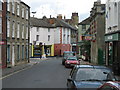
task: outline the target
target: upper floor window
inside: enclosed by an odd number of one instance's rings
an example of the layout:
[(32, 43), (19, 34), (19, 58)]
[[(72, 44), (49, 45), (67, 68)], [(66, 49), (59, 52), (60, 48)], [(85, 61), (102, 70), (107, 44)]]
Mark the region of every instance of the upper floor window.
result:
[(36, 36), (36, 41), (39, 41), (39, 35)]
[(50, 41), (50, 35), (48, 35), (48, 41)]
[(48, 28), (48, 32), (50, 32), (50, 28)]
[(12, 29), (12, 37), (16, 36), (15, 35), (15, 22), (13, 20)]
[(36, 27), (36, 31), (39, 32), (39, 27)]
[(22, 18), (24, 18), (24, 6), (22, 9)]
[(20, 24), (18, 22), (17, 27), (17, 38), (19, 38), (19, 33), (20, 35), (19, 31), (20, 33)]
[(29, 15), (28, 17), (29, 13), (28, 15), (29, 12), (27, 7), (26, 10), (26, 19), (28, 19)]
[(28, 26), (26, 26), (26, 39), (28, 39)]
[(17, 15), (20, 15), (20, 5), (18, 3), (17, 8)]
[(16, 2), (12, 1), (12, 13), (16, 12), (15, 11), (15, 3)]
[(7, 20), (7, 37), (10, 37), (10, 20)]
[(10, 0), (7, 0), (7, 11), (10, 11)]
[(82, 25), (82, 30), (86, 30), (86, 25)]
[(22, 24), (22, 38), (24, 38), (24, 24)]

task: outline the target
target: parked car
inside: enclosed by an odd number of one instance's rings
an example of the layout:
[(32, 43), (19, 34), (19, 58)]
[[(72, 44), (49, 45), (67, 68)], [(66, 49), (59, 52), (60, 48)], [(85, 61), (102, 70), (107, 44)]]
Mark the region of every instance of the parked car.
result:
[(104, 66), (100, 66), (88, 65), (76, 65), (71, 71), (68, 79), (67, 80), (67, 87), (68, 89), (75, 88), (73, 89), (83, 88), (87, 89), (91, 88), (92, 89), (96, 89), (100, 86), (107, 81), (116, 81), (116, 79), (111, 69), (108, 68)]
[(65, 67), (74, 67), (76, 65), (80, 65), (80, 60), (76, 58), (78, 57), (74, 56), (68, 56), (65, 62)]
[(65, 65), (65, 62), (68, 56), (74, 56), (74, 53), (71, 51), (64, 51), (63, 54), (62, 65)]
[(120, 90), (120, 82), (116, 81), (110, 81), (105, 83), (96, 90)]

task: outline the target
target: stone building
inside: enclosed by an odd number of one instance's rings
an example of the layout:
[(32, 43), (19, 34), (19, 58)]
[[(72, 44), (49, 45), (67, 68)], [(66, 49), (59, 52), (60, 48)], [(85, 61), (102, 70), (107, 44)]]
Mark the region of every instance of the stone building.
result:
[(94, 5), (90, 12), (90, 19), (91, 17), (90, 24), (90, 33), (92, 37), (91, 44), (91, 62), (97, 64), (103, 64), (104, 62), (104, 51), (105, 47), (104, 49), (105, 45), (104, 40), (105, 24), (105, 4), (101, 4), (101, 1), (99, 0), (95, 2), (94, 1)]
[[(6, 20), (6, 25), (5, 29), (6, 28), (4, 33), (7, 44), (6, 42), (6, 51), (5, 55), (7, 55), (7, 56), (3, 58), (3, 59), (6, 64), (4, 67), (9, 67), (17, 65), (24, 63), (27, 63), (29, 60), (29, 52), (28, 54), (29, 50), (29, 25), (30, 11), (30, 7), (26, 4), (20, 0), (7, 0), (7, 2), (4, 2), (4, 8), (7, 8), (3, 10), (7, 12), (6, 13), (5, 16), (7, 17)], [(5, 48), (4, 49), (5, 51)]]

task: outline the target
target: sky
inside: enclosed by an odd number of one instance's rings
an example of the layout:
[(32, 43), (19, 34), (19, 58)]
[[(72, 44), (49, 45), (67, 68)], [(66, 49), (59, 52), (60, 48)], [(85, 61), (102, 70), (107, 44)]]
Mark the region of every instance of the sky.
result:
[[(94, 1), (98, 1), (96, 0), (21, 0), (31, 7), (30, 10), (31, 10), (30, 12), (31, 16), (33, 16), (32, 12), (37, 12), (33, 15), (38, 18), (43, 18), (41, 17), (46, 16), (48, 18), (49, 18), (51, 14), (51, 17), (55, 17), (59, 14), (62, 14), (63, 18), (65, 15), (66, 19), (70, 19), (72, 15), (72, 13), (76, 12), (77, 14), (78, 12), (79, 18), (79, 22), (87, 18), (88, 16), (89, 18), (90, 11), (93, 6), (94, 2)], [(106, 0), (101, 0), (101, 3), (104, 4), (106, 3)]]

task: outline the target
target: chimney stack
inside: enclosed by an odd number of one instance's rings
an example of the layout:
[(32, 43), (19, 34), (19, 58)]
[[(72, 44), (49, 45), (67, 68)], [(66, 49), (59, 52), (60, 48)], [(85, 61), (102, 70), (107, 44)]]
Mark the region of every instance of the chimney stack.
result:
[(60, 19), (62, 19), (62, 14), (58, 14), (57, 18)]

